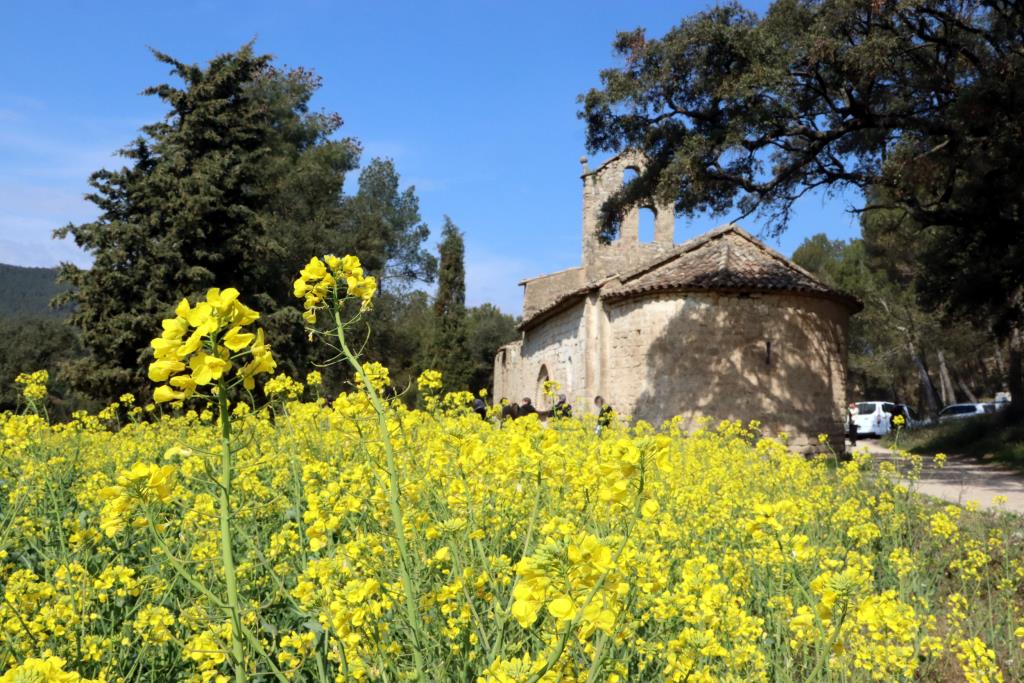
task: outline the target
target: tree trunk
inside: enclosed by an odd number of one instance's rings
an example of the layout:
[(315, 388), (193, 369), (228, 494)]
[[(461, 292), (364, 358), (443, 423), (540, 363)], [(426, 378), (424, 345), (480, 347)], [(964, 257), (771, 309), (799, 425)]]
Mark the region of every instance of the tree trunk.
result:
[(1011, 399), (1011, 403), (1007, 410), (1015, 418), (1024, 417), (1024, 368), (1022, 368), (1022, 353), (1024, 353), (1024, 335), (1019, 328), (1014, 328), (1010, 334), (1009, 349), (1009, 375), (1008, 382)]
[(978, 400), (976, 396), (969, 387), (958, 374), (957, 378), (957, 382), (960, 386), (961, 390), (967, 397), (969, 401), (974, 403), (978, 403)]
[[(993, 381), (993, 377), (997, 376), (989, 366), (988, 359), (979, 353), (974, 359), (976, 376), (980, 378), (979, 382), (975, 382), (973, 386), (981, 386), (984, 393), (994, 393), (994, 391), (989, 391)], [(1000, 377), (1003, 375), (997, 375)]]
[(999, 376), (1002, 377), (1006, 376), (1006, 368), (1003, 359), (1002, 344), (997, 340), (995, 344), (995, 353), (994, 355)]
[(953, 386), (945, 359), (943, 351), (939, 350), (937, 355), (939, 366), (940, 384), (943, 404), (948, 405), (956, 402), (956, 397)]
[(911, 356), (918, 370), (924, 396), (927, 406), (927, 414), (934, 417), (939, 411), (938, 401), (935, 388), (929, 374), (927, 366), (924, 360), (918, 352), (912, 341), (909, 341), (908, 348)]

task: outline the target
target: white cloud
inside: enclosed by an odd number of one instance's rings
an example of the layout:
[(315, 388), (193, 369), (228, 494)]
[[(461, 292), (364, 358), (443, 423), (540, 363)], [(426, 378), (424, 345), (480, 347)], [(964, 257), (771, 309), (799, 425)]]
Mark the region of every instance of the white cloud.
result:
[[(445, 180), (426, 177), (411, 176), (407, 177), (403, 176), (401, 179), (401, 183), (400, 187), (404, 190), (404, 188), (410, 186), (414, 187), (418, 196), (448, 189), (449, 183)], [(401, 175), (401, 168), (397, 169)]]
[(88, 221), (96, 215), (95, 207), (85, 201), (79, 193), (57, 188), (29, 184), (2, 182), (0, 186), (0, 262), (17, 265), (34, 266), (53, 266), (62, 261), (70, 261), (80, 265), (88, 265), (91, 258), (69, 240), (58, 241), (52, 238), (52, 230), (71, 222)]
[(97, 208), (84, 199), (89, 175), (100, 167), (117, 165), (112, 152), (119, 146), (111, 142), (113, 136), (120, 135), (122, 126), (116, 122), (90, 122), (77, 119), (71, 124), (51, 131), (41, 128), (40, 113), (45, 113), (45, 103), (7, 94), (0, 102), (0, 119), (6, 124), (0, 128), (0, 262), (31, 266), (53, 266), (64, 260), (87, 266), (91, 259), (69, 240), (58, 241), (51, 238), (52, 229), (68, 224), (84, 222), (96, 217)]
[(11, 264), (32, 267), (53, 267), (62, 262), (70, 262), (80, 266), (87, 267), (92, 263), (90, 257), (69, 240), (25, 241), (10, 239), (0, 236), (0, 263)]
[(403, 158), (409, 157), (411, 151), (408, 146), (400, 141), (379, 139), (380, 140), (359, 140), (363, 150), (361, 160), (363, 164), (367, 163), (370, 159), (378, 157), (389, 158), (397, 161)]

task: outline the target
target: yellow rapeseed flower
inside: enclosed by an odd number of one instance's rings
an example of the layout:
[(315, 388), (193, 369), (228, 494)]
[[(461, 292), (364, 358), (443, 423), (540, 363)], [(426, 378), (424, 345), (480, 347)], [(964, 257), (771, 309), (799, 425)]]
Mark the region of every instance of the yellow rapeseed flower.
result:
[(219, 382), (235, 368), (236, 357), (248, 355), (249, 361), (237, 369), (236, 377), (248, 390), (254, 388), (256, 375), (272, 372), (276, 366), (269, 348), (264, 341), (262, 328), (254, 332), (245, 329), (259, 319), (259, 314), (239, 301), (239, 292), (233, 288), (210, 288), (205, 300), (193, 305), (185, 298), (176, 306), (174, 318), (165, 319), (162, 323), (163, 333), (151, 342), (154, 358), (148, 369), (149, 379), (160, 384), (154, 391), (154, 402), (184, 401), (200, 389)]

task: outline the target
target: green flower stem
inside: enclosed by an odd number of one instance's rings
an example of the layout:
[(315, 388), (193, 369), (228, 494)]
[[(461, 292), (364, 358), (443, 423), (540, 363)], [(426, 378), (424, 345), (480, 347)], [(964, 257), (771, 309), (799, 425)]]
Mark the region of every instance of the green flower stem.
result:
[[(556, 648), (552, 651), (542, 667), (528, 679), (526, 683), (537, 683), (559, 660), (567, 644), (569, 638), (576, 630), (583, 618), (584, 612), (602, 588), (611, 572), (610, 568), (600, 576), (577, 609), (576, 613), (566, 626), (558, 641)], [(627, 545), (633, 529), (639, 516), (639, 497), (642, 492), (642, 482), (641, 489), (638, 493), (637, 502), (635, 509), (635, 517), (627, 529), (623, 538), (612, 558), (613, 566), (617, 564)]]
[(244, 635), (254, 649), (261, 658), (265, 660), (274, 676), (282, 683), (289, 683), (290, 679), (278, 668), (270, 654), (265, 649), (262, 644), (256, 636), (249, 628), (242, 625)]
[(818, 652), (815, 666), (807, 680), (819, 680), (819, 676), (828, 671), (828, 662), (834, 647), (838, 641), (841, 634), (841, 630), (847, 616), (848, 610), (850, 606), (850, 601), (848, 597), (843, 602), (839, 619), (826, 647)]
[(145, 513), (149, 529), (162, 552), (178, 575), (204, 596), (215, 606), (222, 609), (226, 609), (226, 604), (209, 590), (206, 586), (189, 573), (182, 562), (175, 556), (165, 540), (160, 534), (151, 512), (148, 508)]
[[(10, 610), (16, 617), (22, 630), (32, 643), (34, 650), (39, 651), (39, 643), (35, 637), (21, 612), (9, 599), (6, 592), (0, 595)], [(11, 652), (16, 651), (11, 646)]]
[[(494, 663), (503, 653), (505, 628), (514, 600), (514, 592), (518, 579), (512, 586), (505, 605), (502, 609), (496, 596), (495, 600), (498, 604), (497, 621), (495, 643), (489, 654), (488, 666)], [(544, 491), (541, 486), (543, 482), (541, 471), (537, 472), (537, 493), (534, 498), (533, 508), (522, 548), (521, 557), (528, 556), (533, 533), (535, 528)]]
[(400, 578), (405, 596), (405, 606), (412, 633), (412, 648), (417, 680), (423, 680), (424, 661), (420, 646), (422, 639), (422, 624), (410, 571), (411, 562), (404, 530), (403, 517), (400, 504), (400, 483), (398, 469), (388, 428), (385, 408), (376, 390), (373, 386), (362, 365), (348, 347), (338, 305), (333, 309), (337, 335), (342, 353), (351, 367), (361, 380), (377, 417), (378, 432), (385, 454), (389, 477), (389, 487), (388, 500), (400, 557), (399, 562)]
[(221, 429), (221, 465), (218, 508), (220, 525), (222, 563), (224, 569), (227, 598), (225, 611), (232, 625), (231, 644), (235, 683), (244, 683), (247, 679), (245, 669), (245, 658), (236, 571), (232, 545), (231, 510), (230, 503), (233, 469), (233, 456), (231, 448), (231, 434), (230, 417), (226, 388), (221, 380), (217, 396)]
[[(595, 597), (600, 591), (611, 572), (611, 567), (600, 576), (586, 596), (582, 604), (578, 607), (572, 620), (570, 620), (558, 641), (556, 648), (552, 651), (542, 667), (528, 679), (526, 683), (537, 683), (559, 660), (567, 644), (569, 637), (574, 633), (581, 622), (585, 611)], [(612, 566), (616, 566), (627, 546), (633, 530), (641, 516), (642, 497), (645, 487), (645, 466), (641, 459), (637, 493), (634, 502), (633, 517), (620, 544), (612, 557)]]

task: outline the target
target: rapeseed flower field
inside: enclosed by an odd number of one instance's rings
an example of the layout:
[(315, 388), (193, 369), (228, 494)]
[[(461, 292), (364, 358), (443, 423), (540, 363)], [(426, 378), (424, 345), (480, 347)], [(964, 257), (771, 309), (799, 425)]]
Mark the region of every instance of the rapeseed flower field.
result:
[(1024, 679), (1021, 592), (1024, 575), (1019, 519), (926, 501), (870, 456), (805, 458), (760, 435), (759, 423), (724, 422), (685, 432), (678, 423), (597, 426), (594, 418), (483, 420), (470, 410), (472, 395), (439, 393), (443, 377), (429, 370), (419, 380), (422, 408), (410, 410), (390, 392), (387, 369), (359, 359), (346, 343), (377, 290), (354, 257), (311, 259), (294, 285), (305, 303), (309, 335), (328, 343), (354, 375), (351, 391), (329, 399), (322, 395), (316, 370), (302, 381), (279, 374), (254, 312), (235, 290), (211, 290), (203, 302), (182, 301), (154, 341), (153, 404), (128, 395), (97, 414), (78, 414), (68, 423), (52, 424), (45, 418), (46, 373), (23, 375), (25, 411), (0, 415), (0, 683), (120, 681), (576, 681), (1014, 681)]

